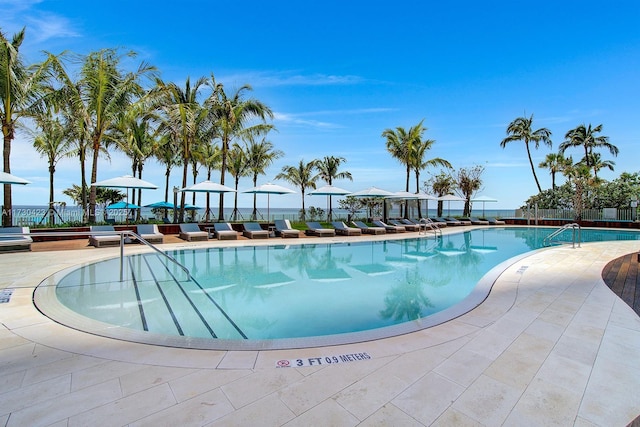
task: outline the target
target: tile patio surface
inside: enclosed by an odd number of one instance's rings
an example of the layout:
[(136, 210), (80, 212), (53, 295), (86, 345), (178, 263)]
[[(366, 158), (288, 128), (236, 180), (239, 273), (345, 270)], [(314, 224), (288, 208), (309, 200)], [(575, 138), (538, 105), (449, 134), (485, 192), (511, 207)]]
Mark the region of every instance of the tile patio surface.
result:
[[(640, 318), (602, 282), (601, 271), (611, 259), (639, 250), (637, 240), (583, 244), (581, 248), (561, 247), (534, 252), (507, 267), (497, 280), (487, 300), (473, 311), (439, 326), (406, 335), (357, 344), (294, 350), (260, 351), (224, 351), (165, 348), (98, 337), (61, 326), (40, 314), (32, 304), (33, 288), (46, 277), (69, 266), (117, 255), (117, 248), (0, 254), (0, 288), (14, 288), (10, 301), (0, 305), (0, 426), (54, 426), (204, 426), (415, 425), (522, 426), (530, 425), (625, 426), (640, 414)], [(372, 359), (330, 366), (276, 368), (277, 360), (341, 355), (366, 352)], [(202, 243), (211, 246), (248, 244), (244, 241)], [(164, 248), (192, 247), (198, 244), (164, 244)], [(126, 248), (126, 254), (142, 249)], [(354, 238), (333, 238), (322, 242)]]

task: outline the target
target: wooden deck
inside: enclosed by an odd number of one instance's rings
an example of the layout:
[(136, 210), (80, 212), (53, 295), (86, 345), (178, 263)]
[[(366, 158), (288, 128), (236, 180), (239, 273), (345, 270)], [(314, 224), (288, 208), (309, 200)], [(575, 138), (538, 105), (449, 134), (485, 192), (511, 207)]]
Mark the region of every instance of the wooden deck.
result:
[(639, 260), (639, 254), (634, 252), (614, 260), (607, 264), (602, 272), (602, 277), (606, 284), (626, 303), (640, 316), (640, 278), (638, 274)]

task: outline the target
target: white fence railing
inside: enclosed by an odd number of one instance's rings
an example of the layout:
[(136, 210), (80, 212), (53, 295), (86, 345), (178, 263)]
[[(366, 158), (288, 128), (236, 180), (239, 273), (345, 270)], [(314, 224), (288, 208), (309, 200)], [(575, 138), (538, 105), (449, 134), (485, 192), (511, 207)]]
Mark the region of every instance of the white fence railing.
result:
[[(606, 208), (602, 209), (584, 209), (581, 216), (583, 220), (624, 221), (633, 221), (637, 220), (637, 208)], [(553, 219), (576, 220), (575, 210), (553, 209), (532, 209), (520, 209), (516, 210), (516, 217), (524, 218)]]

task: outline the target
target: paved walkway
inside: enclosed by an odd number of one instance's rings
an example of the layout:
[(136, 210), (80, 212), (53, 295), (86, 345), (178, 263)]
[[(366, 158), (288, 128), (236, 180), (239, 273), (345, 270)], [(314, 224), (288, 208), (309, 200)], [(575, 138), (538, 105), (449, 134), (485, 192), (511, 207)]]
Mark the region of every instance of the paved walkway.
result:
[[(53, 272), (81, 263), (116, 255), (118, 248), (0, 254), (0, 288), (14, 288), (10, 301), (0, 305), (0, 425), (14, 426), (161, 425), (216, 426), (401, 425), (538, 426), (542, 425), (625, 426), (640, 414), (640, 318), (605, 285), (600, 275), (607, 262), (638, 249), (638, 242), (585, 243), (579, 250), (564, 247), (537, 251), (505, 268), (485, 302), (471, 312), (439, 326), (402, 336), (351, 345), (295, 350), (226, 352), (164, 348), (97, 337), (58, 325), (39, 313), (31, 303), (34, 287)], [(372, 358), (337, 365), (294, 368), (275, 368), (278, 360), (358, 354), (366, 353)], [(240, 241), (211, 244), (247, 244)]]

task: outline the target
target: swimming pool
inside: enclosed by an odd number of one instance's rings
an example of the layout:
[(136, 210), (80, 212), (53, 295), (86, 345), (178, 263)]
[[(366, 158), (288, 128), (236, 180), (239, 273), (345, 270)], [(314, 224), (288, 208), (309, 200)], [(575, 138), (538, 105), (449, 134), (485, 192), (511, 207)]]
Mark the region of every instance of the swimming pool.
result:
[[(438, 239), (424, 237), (391, 240), (326, 243), (314, 238), (305, 244), (192, 249), (170, 252), (192, 273), (190, 278), (178, 267), (151, 253), (126, 256), (126, 280), (119, 282), (119, 259), (111, 259), (64, 271), (39, 286), (34, 299), (40, 310), (58, 322), (99, 335), (163, 345), (199, 348), (247, 349), (302, 347), (363, 341), (419, 330), (448, 320), (472, 309), (484, 300), (494, 279), (489, 273), (502, 263), (542, 246), (543, 239), (557, 229), (530, 227), (485, 227), (459, 233), (445, 235)], [(638, 232), (582, 229), (583, 241), (640, 239)]]

